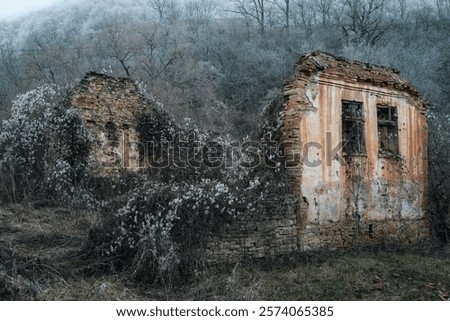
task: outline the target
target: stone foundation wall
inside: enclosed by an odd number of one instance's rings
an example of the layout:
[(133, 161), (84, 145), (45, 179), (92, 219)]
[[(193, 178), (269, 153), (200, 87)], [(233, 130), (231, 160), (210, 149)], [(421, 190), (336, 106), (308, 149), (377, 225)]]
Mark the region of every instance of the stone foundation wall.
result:
[(245, 259), (259, 259), (265, 257), (269, 257), (292, 252), (298, 250), (298, 246), (297, 219), (296, 214), (293, 210), (284, 215), (277, 215), (264, 219), (258, 219), (254, 213), (244, 215), (232, 223), (222, 226), (214, 239), (210, 241), (207, 247), (206, 254), (210, 262), (226, 261), (230, 262)]
[(322, 224), (310, 223), (299, 230), (297, 223), (297, 217), (295, 213), (289, 213), (285, 216), (275, 216), (269, 219), (259, 220), (247, 215), (232, 223), (224, 225), (217, 235), (207, 246), (206, 254), (210, 262), (232, 262), (244, 259), (257, 259), (291, 253), (295, 251), (304, 251), (322, 249), (333, 249), (367, 245), (388, 244), (404, 246), (409, 246), (429, 241), (429, 227), (427, 221), (423, 219), (402, 219), (379, 221), (364, 221), (352, 220)]
[(386, 244), (391, 243), (394, 245), (412, 245), (429, 240), (429, 227), (427, 221), (423, 219), (402, 219), (375, 221), (359, 221), (355, 219), (342, 222), (335, 222), (327, 224), (317, 224), (309, 223), (304, 230), (299, 232), (299, 245), (300, 250), (308, 250), (322, 248), (327, 248), (331, 249), (365, 245)]

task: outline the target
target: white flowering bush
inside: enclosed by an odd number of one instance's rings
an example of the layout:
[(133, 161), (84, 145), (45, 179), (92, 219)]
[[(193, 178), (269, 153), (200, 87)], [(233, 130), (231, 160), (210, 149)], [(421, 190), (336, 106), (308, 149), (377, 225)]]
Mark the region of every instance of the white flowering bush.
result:
[(11, 117), (2, 123), (2, 130), (0, 134), (0, 169), (2, 176), (8, 180), (8, 194), (11, 201), (19, 201), (24, 198), (49, 198), (66, 202), (72, 198), (84, 177), (86, 168), (89, 163), (89, 153), (91, 140), (76, 111), (63, 103), (69, 88), (48, 85), (28, 92), (18, 97), (13, 104)]
[(178, 275), (180, 268), (195, 264), (199, 252), (213, 232), (219, 222), (223, 222), (234, 218), (240, 206), (246, 206), (236, 192), (231, 190), (226, 183), (206, 179), (197, 184), (177, 183), (170, 185), (154, 182), (149, 182), (130, 193), (129, 201), (111, 218), (113, 227), (109, 242), (104, 243), (104, 254), (114, 257), (118, 256), (125, 262), (132, 262), (134, 278), (148, 281), (152, 280), (157, 281), (159, 277), (164, 277)]
[(185, 279), (185, 276), (203, 264), (204, 252), (207, 243), (217, 232), (221, 225), (235, 221), (242, 215), (252, 215), (261, 219), (284, 211), (289, 194), (283, 194), (284, 185), (279, 182), (261, 184), (260, 178), (256, 177), (241, 184), (214, 179), (202, 179), (197, 182), (174, 182), (170, 184), (164, 182), (148, 181), (128, 194), (128, 202), (109, 216), (103, 227), (91, 234), (92, 249), (101, 249), (101, 254), (111, 259), (116, 266), (129, 269), (135, 279), (149, 283), (174, 284), (178, 281)]

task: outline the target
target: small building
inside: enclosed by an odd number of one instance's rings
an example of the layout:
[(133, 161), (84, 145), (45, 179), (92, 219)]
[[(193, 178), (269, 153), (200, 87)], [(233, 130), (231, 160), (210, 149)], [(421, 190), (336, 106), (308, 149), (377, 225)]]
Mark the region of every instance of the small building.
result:
[[(426, 104), (412, 85), (400, 77), (396, 70), (354, 61), (319, 52), (313, 52), (301, 56), (293, 74), (284, 86), (283, 95), (272, 103), (261, 123), (276, 123), (276, 139), (283, 151), (284, 168), (277, 177), (287, 188), (289, 196), (278, 190), (266, 202), (275, 204), (278, 210), (262, 215), (257, 211), (243, 212), (232, 221), (222, 224), (206, 246), (207, 254), (211, 261), (238, 260), (244, 257), (255, 259), (311, 249), (348, 247), (392, 242), (403, 245), (414, 244), (430, 239), (427, 208), (427, 115)], [(167, 140), (170, 133), (164, 133), (167, 128), (177, 129), (170, 116), (140, 92), (134, 82), (126, 78), (116, 78), (89, 72), (68, 97), (70, 105), (80, 110), (80, 116), (95, 139), (94, 153), (104, 175), (109, 175), (117, 169), (139, 170), (148, 153), (143, 154), (142, 142)], [(258, 175), (264, 176), (274, 169), (262, 166)], [(145, 115), (146, 126), (142, 127), (137, 115)]]
[(362, 63), (319, 52), (304, 54), (298, 62), (294, 75), (284, 88), (285, 98), (283, 136), (290, 184), (302, 203), (297, 216), (299, 249), (307, 249), (328, 246), (350, 246), (356, 242), (365, 243), (378, 243), (390, 240), (403, 243), (413, 243), (429, 237), (427, 206), (427, 122), (426, 105), (414, 87), (400, 77), (399, 72), (393, 69)]
[[(141, 143), (140, 126), (143, 126), (143, 122), (152, 122), (155, 132), (161, 129), (161, 121), (164, 125), (174, 127), (175, 125), (169, 116), (159, 107), (157, 102), (152, 98), (144, 95), (133, 80), (123, 77), (118, 78), (89, 71), (84, 77), (73, 89), (68, 97), (68, 105), (77, 109), (84, 124), (94, 140), (93, 153), (101, 175), (108, 175), (123, 170), (137, 171), (145, 167), (148, 160), (144, 159), (146, 154), (146, 147)], [(153, 139), (158, 140), (159, 136)]]
[(104, 173), (114, 169), (131, 167), (131, 162), (133, 166), (138, 163), (139, 153), (137, 149), (131, 147), (129, 142), (134, 142), (138, 141), (138, 137), (136, 119), (136, 113), (147, 105), (147, 101), (139, 95), (137, 86), (133, 81), (127, 78), (115, 78), (107, 75), (91, 72), (86, 74), (77, 86), (73, 89), (68, 98), (69, 104), (79, 110), (82, 119), (85, 125), (93, 137), (94, 143), (93, 153), (97, 162)]

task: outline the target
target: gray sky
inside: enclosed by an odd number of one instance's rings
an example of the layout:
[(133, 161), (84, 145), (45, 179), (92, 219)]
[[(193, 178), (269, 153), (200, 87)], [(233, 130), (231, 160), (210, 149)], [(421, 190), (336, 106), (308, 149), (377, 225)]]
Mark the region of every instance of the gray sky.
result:
[(9, 19), (14, 18), (31, 11), (41, 9), (46, 7), (50, 5), (62, 1), (60, 0), (0, 0), (0, 19)]

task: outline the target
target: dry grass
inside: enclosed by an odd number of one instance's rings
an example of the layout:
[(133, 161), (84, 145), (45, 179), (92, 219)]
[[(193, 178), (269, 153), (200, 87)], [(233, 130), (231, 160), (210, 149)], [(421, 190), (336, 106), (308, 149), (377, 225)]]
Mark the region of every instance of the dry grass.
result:
[(237, 265), (229, 272), (207, 271), (181, 293), (187, 293), (175, 298), (179, 299), (202, 300), (356, 300), (448, 300), (450, 288), (450, 259), (441, 258), (413, 253), (388, 253), (384, 252), (374, 253), (361, 252), (357, 253), (334, 253), (320, 253), (321, 259), (309, 261), (299, 261), (293, 266), (276, 266), (267, 269), (257, 265)]
[(379, 251), (327, 252), (303, 254), (270, 262), (249, 263), (207, 268), (197, 273), (184, 286), (165, 288), (154, 288), (130, 282), (124, 273), (117, 272), (106, 264), (101, 273), (96, 273), (98, 264), (81, 258), (80, 252), (87, 239), (90, 229), (98, 223), (100, 218), (97, 213), (86, 211), (72, 211), (50, 208), (35, 210), (16, 205), (0, 208), (0, 300), (180, 300), (445, 300), (449, 298), (450, 284), (450, 258), (442, 253), (435, 254), (407, 251), (400, 252)]

